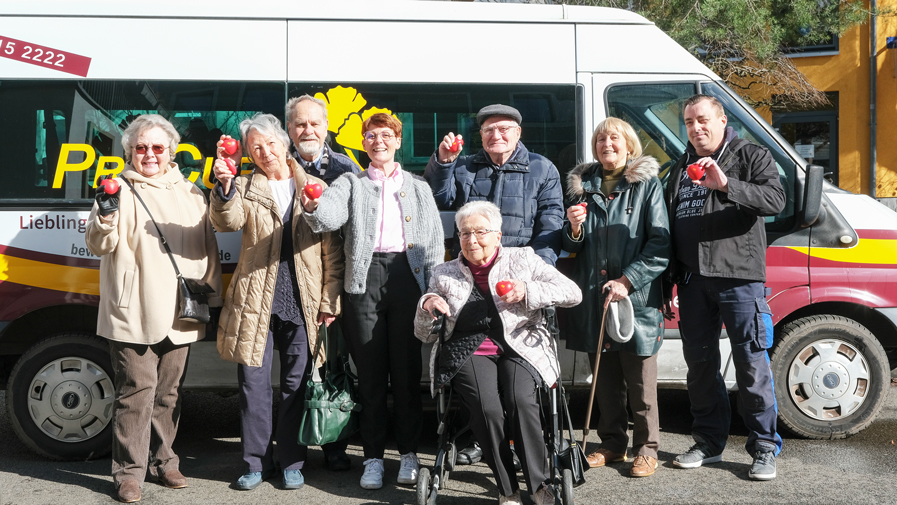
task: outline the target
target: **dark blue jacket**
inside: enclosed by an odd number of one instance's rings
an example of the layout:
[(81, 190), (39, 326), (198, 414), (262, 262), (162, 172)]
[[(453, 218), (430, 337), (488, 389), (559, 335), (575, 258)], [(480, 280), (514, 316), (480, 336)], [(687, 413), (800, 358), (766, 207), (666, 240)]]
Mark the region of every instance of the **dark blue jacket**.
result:
[[(443, 164), (438, 162), (435, 154), (430, 158), (424, 174), (433, 191), (435, 200), (440, 210), (457, 210), (469, 201), (490, 201), (500, 208), (503, 221), (501, 244), (506, 247), (531, 247), (547, 264), (554, 265), (560, 249), (563, 220), (564, 215), (560, 180), (558, 170), (547, 158), (528, 151), (522, 142), (518, 142), (517, 149), (503, 166), (497, 167), (483, 149), (473, 156), (459, 156), (453, 163)], [(456, 229), (452, 256), (457, 257), (460, 247)]]

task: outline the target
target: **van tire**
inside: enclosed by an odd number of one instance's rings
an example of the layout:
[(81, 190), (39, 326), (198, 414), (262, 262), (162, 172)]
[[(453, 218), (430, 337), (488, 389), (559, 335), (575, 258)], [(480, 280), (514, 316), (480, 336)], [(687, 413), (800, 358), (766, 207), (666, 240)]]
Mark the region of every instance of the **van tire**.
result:
[(883, 405), (890, 382), (890, 371), (886, 354), (881, 344), (869, 330), (854, 320), (835, 315), (821, 315), (802, 318), (787, 324), (771, 355), (771, 363), (781, 424), (798, 436), (814, 439), (842, 439), (860, 432), (873, 422)]
[(109, 345), (105, 339), (86, 332), (69, 332), (49, 337), (32, 346), (16, 363), (9, 378), (6, 394), (6, 407), (13, 428), (18, 437), (34, 452), (52, 460), (89, 460), (105, 456), (111, 451), (114, 384)]

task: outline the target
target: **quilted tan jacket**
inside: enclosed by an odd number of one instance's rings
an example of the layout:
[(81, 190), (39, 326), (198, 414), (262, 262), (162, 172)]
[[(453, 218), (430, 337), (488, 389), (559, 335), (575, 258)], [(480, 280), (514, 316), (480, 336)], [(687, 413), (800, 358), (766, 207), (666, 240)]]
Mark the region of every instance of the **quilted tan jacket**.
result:
[[(554, 384), (558, 379), (560, 372), (541, 309), (548, 306), (569, 307), (579, 304), (583, 297), (580, 288), (556, 269), (549, 265), (530, 248), (501, 247), (489, 275), (490, 290), (500, 316), (507, 344), (538, 371), (545, 383)], [(451, 314), (446, 320), (446, 339), (450, 338), (461, 308), (468, 300), (474, 286), (474, 280), (469, 268), (459, 258), (435, 267), (431, 275), (428, 291), (422, 298), (438, 295), (447, 301)], [(495, 284), (508, 278), (526, 283), (526, 299), (513, 305), (501, 300), (494, 291)], [(415, 336), (427, 344), (438, 340), (438, 335), (431, 335), (432, 317), (425, 311), (419, 308), (415, 318)], [(438, 347), (438, 342), (433, 348), (430, 358), (431, 390)]]
[[(223, 359), (254, 367), (261, 366), (267, 337), (282, 242), (283, 223), (264, 172), (257, 168), (251, 173), (234, 179), (236, 186), (235, 196), (227, 202), (220, 198), (217, 185), (212, 192), (211, 205), (211, 221), (219, 232), (242, 231), (240, 256), (231, 281), (226, 291), (226, 297), (219, 323), (217, 342), (218, 351)], [(321, 180), (307, 175), (291, 157), (288, 161), (293, 172), (296, 188), (292, 210), (294, 256), (302, 307), (310, 348), (314, 353), (318, 334), (316, 322), (319, 312), (339, 315), (344, 268), (343, 243), (338, 233), (314, 233), (301, 215), (300, 193), (307, 179), (326, 186)], [(326, 358), (321, 351), (316, 364), (320, 367)]]

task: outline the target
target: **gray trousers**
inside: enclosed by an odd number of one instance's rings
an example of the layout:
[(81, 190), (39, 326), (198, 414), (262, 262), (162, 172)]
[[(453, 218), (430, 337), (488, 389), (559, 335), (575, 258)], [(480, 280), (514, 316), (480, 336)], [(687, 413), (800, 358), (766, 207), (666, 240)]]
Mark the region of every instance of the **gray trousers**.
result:
[[(596, 399), (599, 410), (598, 424), (595, 431), (601, 439), (600, 447), (618, 454), (626, 454), (629, 438), (627, 432), (629, 418), (627, 410), (627, 400), (633, 414), (632, 456), (644, 455), (657, 458), (659, 446), (659, 420), (657, 396), (657, 354), (648, 357), (639, 356), (623, 351), (603, 352), (596, 378)], [(590, 359), (594, 364), (595, 354), (589, 353)]]
[(500, 493), (504, 496), (509, 496), (519, 489), (509, 443), (513, 439), (529, 492), (534, 494), (549, 478), (547, 451), (543, 435), (538, 395), (540, 390), (530, 372), (506, 356), (481, 356), (473, 355), (462, 366), (452, 380), (452, 386), (459, 395), (463, 404), (470, 414), (470, 428), (483, 450), (483, 458), (494, 474)]
[(189, 353), (189, 345), (176, 345), (166, 338), (160, 343), (148, 345), (109, 341), (115, 388), (113, 427), (112, 477), (117, 489), (125, 480), (133, 479), (144, 482), (148, 465), (151, 474), (157, 476), (170, 471), (179, 469), (179, 458), (171, 448), (177, 433), (181, 405), (179, 390), (182, 383)]
[[(238, 381), (240, 389), (241, 423), (243, 458), (248, 472), (263, 472), (275, 468), (274, 441), (277, 441), (277, 461), (282, 471), (302, 469), (307, 455), (307, 447), (298, 444), (298, 434), (304, 408), (305, 393), (310, 364), (310, 354), (305, 327), (279, 321), (275, 316), (271, 318), (262, 367), (238, 366)], [(280, 358), (280, 381), (281, 401), (279, 407), (276, 434), (273, 425), (273, 395), (271, 377), (275, 340), (278, 347)]]

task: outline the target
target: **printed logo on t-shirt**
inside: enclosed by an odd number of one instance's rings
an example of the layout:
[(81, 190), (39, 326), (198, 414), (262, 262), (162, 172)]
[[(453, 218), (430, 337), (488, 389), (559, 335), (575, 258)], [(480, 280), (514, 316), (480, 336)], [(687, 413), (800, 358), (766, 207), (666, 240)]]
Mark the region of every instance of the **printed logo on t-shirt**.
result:
[(684, 170), (680, 177), (678, 205), (675, 211), (675, 217), (677, 220), (697, 217), (702, 215), (703, 207), (705, 203), (708, 191), (706, 187), (695, 185)]

